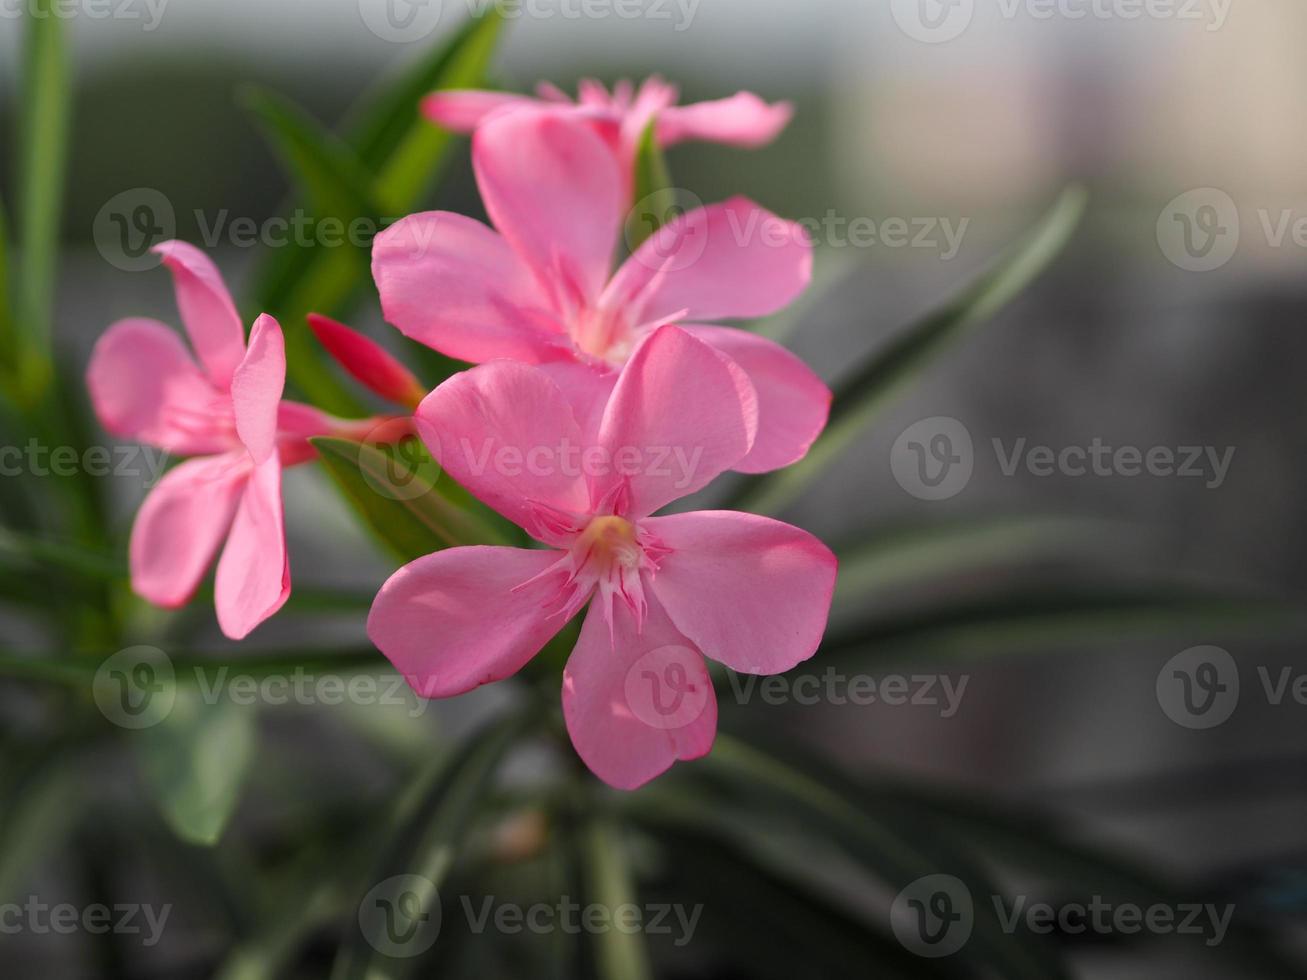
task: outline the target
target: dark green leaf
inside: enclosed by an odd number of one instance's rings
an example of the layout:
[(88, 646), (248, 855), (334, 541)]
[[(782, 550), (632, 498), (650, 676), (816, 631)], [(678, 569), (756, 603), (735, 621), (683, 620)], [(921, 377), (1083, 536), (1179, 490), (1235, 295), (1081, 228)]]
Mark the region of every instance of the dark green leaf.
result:
[(410, 560), (454, 545), (503, 543), (497, 531), (445, 497), (436, 485), (441, 476), (415, 438), (409, 437), (396, 447), (358, 443), (336, 438), (322, 437), (311, 440), (337, 485), (384, 544), (402, 560)]
[(731, 500), (732, 508), (774, 515), (790, 503), (852, 443), (874, 416), (948, 344), (958, 338), (968, 327), (992, 317), (1037, 278), (1061, 251), (1079, 223), (1087, 201), (1084, 190), (1075, 188), (1066, 191), (1036, 227), (988, 272), (947, 305), (906, 330), (900, 337), (837, 385), (828, 427), (802, 461), (777, 473), (751, 478)]
[[(412, 960), (393, 958), (383, 953), (388, 937), (359, 922), (359, 913), (383, 912), (387, 902), (407, 916), (405, 933), (438, 914), (438, 891), (451, 869), (465, 838), (486, 801), (497, 768), (514, 743), (538, 720), (533, 711), (522, 712), (472, 736), (434, 767), (401, 802), (350, 921), (356, 923), (341, 947), (332, 972), (333, 980), (386, 980), (403, 975), (404, 966), (413, 966)], [(391, 885), (403, 891), (391, 894)]]
[(8, 222), (4, 202), (0, 198), (0, 369), (7, 373), (16, 367), (18, 346), (14, 332), (15, 328), (14, 313), (14, 298), (10, 292), (10, 258)]
[(67, 745), (43, 746), (25, 749), (7, 744), (0, 746), (0, 758), (3, 762), (3, 799), (0, 808), (0, 906), (17, 897), (21, 890), (29, 884), (28, 877), (36, 865), (53, 851), (72, 828), (82, 813), (84, 776), (75, 765), (77, 757)]
[(218, 841), (236, 806), (257, 745), (256, 716), (252, 706), (238, 704), (226, 697), (210, 704), (199, 687), (179, 686), (170, 712), (159, 723), (132, 734), (144, 778), (169, 825), (181, 839), (194, 844), (213, 845)]
[(824, 644), (820, 654), (826, 664), (846, 659), (862, 664), (874, 658), (891, 660), (918, 653), (966, 658), (1045, 650), (1058, 644), (1071, 645), (1127, 635), (1161, 635), (1225, 629), (1245, 633), (1280, 635), (1307, 631), (1307, 615), (1291, 605), (1271, 600), (1206, 593), (1172, 587), (1148, 589), (1082, 588), (1063, 590), (1036, 590), (962, 600), (898, 613), (878, 615), (843, 629)]

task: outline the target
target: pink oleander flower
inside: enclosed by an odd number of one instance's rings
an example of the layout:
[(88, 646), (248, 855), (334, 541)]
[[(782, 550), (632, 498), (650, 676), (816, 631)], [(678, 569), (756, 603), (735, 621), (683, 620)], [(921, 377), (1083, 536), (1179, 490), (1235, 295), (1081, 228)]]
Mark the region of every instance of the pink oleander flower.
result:
[(446, 90), (433, 93), (423, 100), (421, 109), (428, 118), (452, 132), (472, 132), (498, 110), (528, 106), (573, 109), (580, 116), (611, 124), (612, 142), (626, 171), (631, 168), (642, 133), (656, 119), (655, 136), (660, 146), (667, 147), (690, 139), (756, 149), (773, 141), (792, 119), (793, 107), (787, 102), (769, 104), (753, 93), (742, 91), (732, 97), (680, 106), (678, 88), (653, 75), (637, 88), (628, 80), (618, 81), (611, 94), (601, 82), (587, 79), (580, 83), (576, 102), (553, 84), (541, 83), (537, 88), (538, 98), (502, 92), (475, 90)]
[(801, 458), (825, 426), (832, 395), (819, 378), (794, 353), (756, 334), (706, 321), (764, 316), (783, 308), (805, 289), (811, 279), (812, 245), (805, 231), (741, 197), (692, 211), (660, 228), (613, 273), (612, 266), (622, 227), (623, 170), (590, 124), (556, 113), (521, 111), (501, 114), (475, 131), (472, 155), (478, 186), (495, 230), (458, 213), (432, 212), (408, 216), (375, 238), (372, 265), (386, 319), (406, 335), (451, 357), (476, 363), (502, 357), (544, 366), (574, 398), (583, 429), (591, 429), (621, 367), (660, 324), (676, 322), (739, 366), (750, 378), (758, 396), (759, 434), (751, 451), (732, 465), (753, 474), (780, 468)]
[(745, 513), (704, 512), (651, 516), (662, 507), (706, 485), (749, 453), (757, 431), (757, 410), (748, 384), (719, 353), (683, 329), (667, 325), (640, 346), (621, 373), (591, 442), (567, 397), (545, 369), (501, 359), (455, 376), (432, 392), (417, 409), (416, 426), (438, 462), (474, 495), (528, 531), (546, 550), (464, 546), (427, 555), (398, 570), (381, 588), (368, 619), (368, 635), (421, 695), (451, 697), (516, 673), (589, 601), (591, 605), (563, 675), (562, 702), (570, 738), (587, 767), (612, 786), (632, 790), (677, 762), (706, 755), (714, 740), (717, 710), (704, 655), (746, 674), (785, 672), (815, 652), (827, 622), (836, 573), (836, 557), (810, 533), (770, 519)]
[(115, 322), (96, 343), (86, 375), (90, 396), (101, 425), (114, 436), (136, 440), (178, 455), (195, 457), (171, 469), (149, 494), (135, 520), (128, 548), (133, 591), (158, 606), (176, 608), (189, 601), (225, 539), (214, 585), (217, 620), (224, 635), (239, 640), (282, 607), (291, 590), (281, 494), (281, 469), (315, 457), (307, 437), (336, 431), (347, 425), (308, 406), (282, 399), (286, 368), (283, 336), (277, 320), (265, 314), (254, 323), (247, 347), (243, 326), (219, 271), (199, 249), (177, 240), (155, 248), (173, 275), (181, 317), (199, 365), (174, 330), (153, 319), (133, 318)]

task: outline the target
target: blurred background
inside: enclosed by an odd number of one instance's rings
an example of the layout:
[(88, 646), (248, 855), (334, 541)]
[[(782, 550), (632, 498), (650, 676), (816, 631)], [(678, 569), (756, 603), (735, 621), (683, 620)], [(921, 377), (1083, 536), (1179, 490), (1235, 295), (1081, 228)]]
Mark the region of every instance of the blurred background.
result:
[[(829, 380), (968, 281), (1076, 180), (1092, 194), (1086, 220), (1067, 252), (1025, 295), (942, 357), (784, 517), (834, 542), (867, 531), (1016, 515), (1086, 523), (1074, 554), (1039, 553), (982, 567), (947, 554), (867, 599), (865, 613), (963, 602), (1024, 584), (1170, 581), (1298, 602), (1307, 583), (1302, 496), (1307, 457), (1301, 320), (1307, 311), (1307, 8), (1297, 0), (1158, 4), (821, 0), (673, 0), (639, 16), (576, 16), (581, 1), (539, 0), (511, 22), (495, 73), (504, 87), (665, 74), (690, 102), (746, 90), (796, 103), (795, 121), (773, 146), (754, 152), (691, 144), (668, 152), (674, 183), (708, 202), (739, 192), (811, 227), (819, 248), (817, 286), (788, 342)], [(776, 704), (751, 709), (779, 737), (813, 745), (851, 770), (917, 777), (1060, 819), (1082, 836), (1191, 881), (1195, 901), (1213, 893), (1267, 914), (1292, 946), (1307, 908), (1307, 706), (1262, 683), (1306, 670), (1300, 641), (1200, 625), (1120, 640), (1062, 630), (1016, 654), (995, 638), (983, 649), (942, 649), (875, 661), (874, 675), (932, 676), (963, 690), (955, 704)], [(400, 41), (380, 36), (359, 0), (114, 0), (138, 17), (72, 16), (76, 90), (56, 338), (76, 364), (110, 321), (133, 314), (177, 322), (167, 274), (119, 269), (95, 245), (96, 216), (119, 193), (157, 189), (175, 210), (177, 236), (206, 245), (234, 287), (261, 253), (212, 230), (241, 217), (261, 222), (282, 210), (289, 184), (238, 99), (252, 81), (286, 94), (332, 125), (377, 78), (395, 71), (463, 18), (465, 0), (450, 0), (426, 33)], [(316, 467), (288, 475), (292, 566), (296, 585), (372, 590), (394, 567), (358, 529)], [(265, 716), (269, 754), (292, 766), (297, 784), (361, 792), (387, 778), (341, 734), (335, 712), (311, 719)], [(1159, 672), (1181, 651), (1208, 644), (1230, 651), (1242, 682), (1237, 707), (1223, 724), (1199, 731), (1176, 721), (1159, 694)], [(1238, 976), (1197, 949), (1070, 941), (1077, 977)], [(1193, 474), (1043, 469), (1021, 453), (1098, 445), (1201, 452)], [(0, 937), (0, 974), (96, 976), (99, 968), (77, 937)], [(927, 444), (944, 417), (969, 439), (970, 476), (940, 498), (914, 479), (907, 429)], [(195, 976), (194, 951), (215, 952), (206, 912), (179, 906), (163, 944), (165, 966), (127, 976)], [(20, 24), (0, 0), (0, 134), (14, 133)], [(462, 728), (505, 696), (488, 690), (424, 712), (434, 739)], [(464, 144), (434, 205), (481, 216)], [(81, 887), (63, 850), (43, 862), (34, 891), (58, 896)], [(750, 976), (720, 957), (695, 960), (693, 944), (673, 976)], [(273, 620), (254, 642), (304, 645), (312, 627)], [(315, 627), (326, 637), (362, 644), (363, 617), (343, 614)], [(136, 480), (112, 482), (124, 529), (143, 491)], [(256, 778), (243, 824), (272, 819)], [(352, 322), (387, 339), (374, 303)], [(6, 631), (15, 646), (30, 638), (17, 620)], [(0, 186), (13, 202), (14, 173), (0, 169)], [(0, 702), (21, 723), (21, 693)]]

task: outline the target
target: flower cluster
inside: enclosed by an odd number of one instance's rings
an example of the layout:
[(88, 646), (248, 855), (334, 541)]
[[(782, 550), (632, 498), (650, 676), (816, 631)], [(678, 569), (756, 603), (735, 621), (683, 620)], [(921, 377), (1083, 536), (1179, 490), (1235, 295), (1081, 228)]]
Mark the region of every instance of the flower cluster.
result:
[[(614, 268), (631, 199), (636, 148), (646, 131), (663, 145), (694, 138), (754, 147), (770, 141), (787, 123), (791, 110), (748, 95), (679, 107), (675, 88), (652, 78), (639, 87), (585, 84), (576, 101), (545, 85), (539, 100), (487, 92), (440, 92), (423, 102), (427, 116), (450, 129), (471, 132), (476, 182), (493, 227), (448, 211), (411, 215), (375, 238), (372, 269), (386, 321), (410, 338), (471, 366), (427, 393), (409, 371), (374, 343), (331, 319), (310, 317), (315, 336), (353, 377), (406, 412), (387, 431), (418, 434), (443, 469), (478, 499), (523, 529), (539, 547), (465, 546), (436, 551), (399, 569), (380, 589), (368, 619), (369, 637), (422, 696), (447, 698), (515, 674), (588, 605), (562, 680), (562, 707), (573, 745), (590, 769), (610, 785), (630, 789), (712, 748), (717, 710), (705, 657), (750, 675), (784, 672), (814, 654), (824, 630), (836, 577), (836, 559), (820, 541), (798, 528), (750, 513), (658, 513), (728, 470), (763, 473), (801, 460), (826, 423), (831, 393), (802, 360), (756, 333), (718, 323), (767, 315), (785, 307), (809, 285), (813, 249), (803, 230), (741, 197), (689, 212), (662, 226)], [(155, 604), (172, 608), (190, 600), (219, 549), (214, 591), (218, 623), (227, 636), (239, 640), (280, 608), (291, 591), (280, 484), (282, 468), (314, 459), (314, 436), (362, 439), (388, 419), (343, 420), (283, 397), (286, 363), (280, 325), (267, 314), (255, 321), (248, 340), (217, 268), (189, 244), (160, 245), (195, 358), (172, 329), (151, 319), (118, 321), (99, 339), (87, 374), (92, 400), (105, 429), (187, 457), (149, 494), (136, 519), (129, 548), (133, 590)], [(559, 464), (558, 446), (577, 455)]]

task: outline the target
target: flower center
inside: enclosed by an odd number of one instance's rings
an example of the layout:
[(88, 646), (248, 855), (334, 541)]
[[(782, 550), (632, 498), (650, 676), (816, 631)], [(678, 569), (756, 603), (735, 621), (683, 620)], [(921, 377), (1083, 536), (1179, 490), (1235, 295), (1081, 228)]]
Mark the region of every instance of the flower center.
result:
[(625, 317), (617, 310), (598, 307), (586, 307), (577, 311), (569, 325), (569, 332), (578, 349), (584, 353), (615, 366), (623, 364), (629, 355), (631, 348), (631, 331)]
[(577, 553), (586, 556), (586, 560), (594, 563), (598, 572), (610, 574), (614, 571), (639, 568), (644, 551), (639, 542), (635, 525), (619, 516), (600, 516), (593, 519), (579, 537), (574, 548)]

